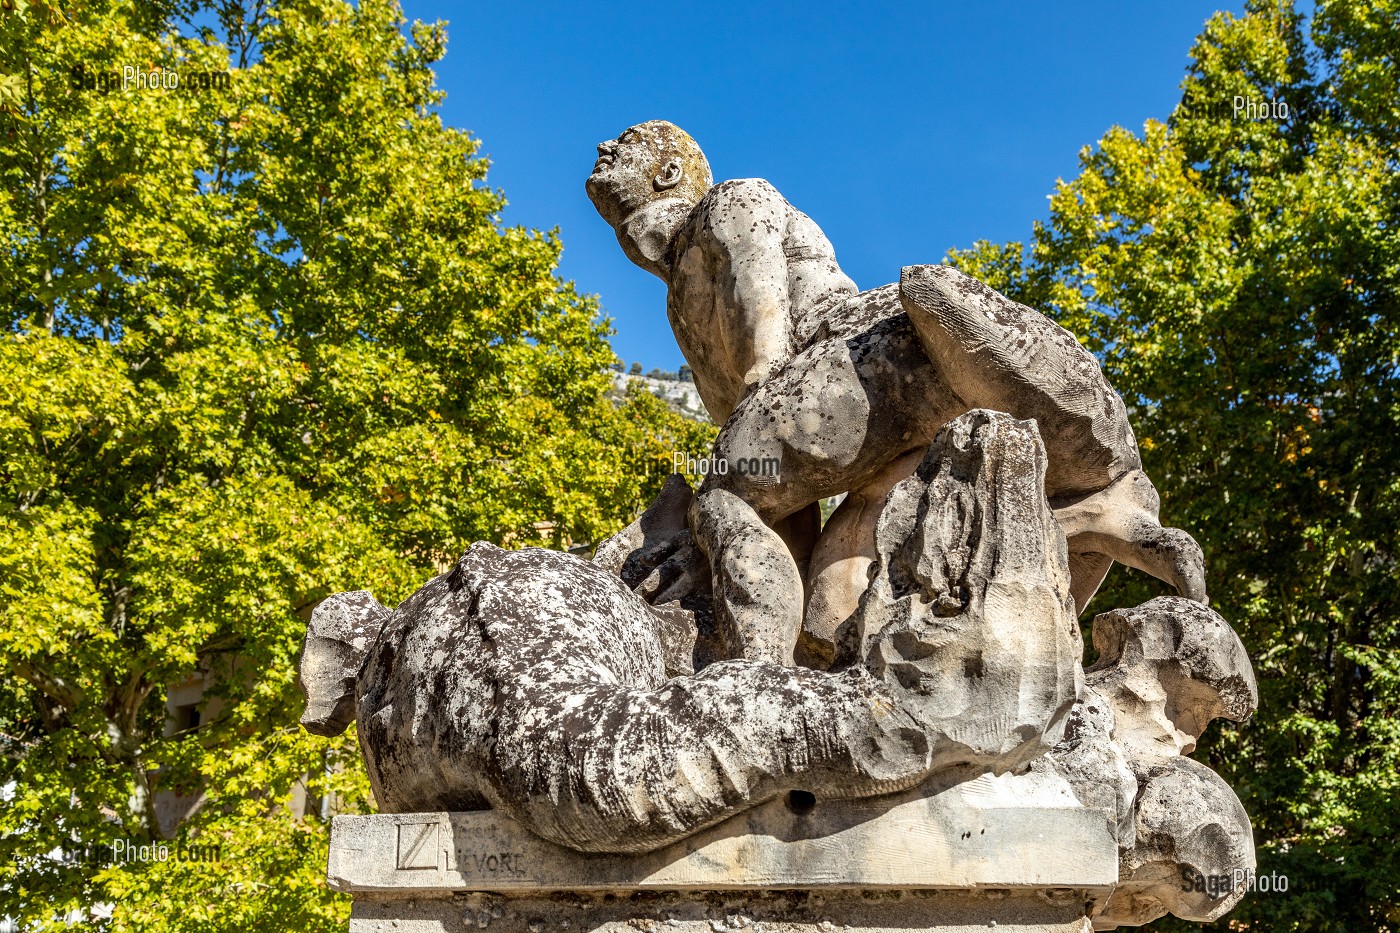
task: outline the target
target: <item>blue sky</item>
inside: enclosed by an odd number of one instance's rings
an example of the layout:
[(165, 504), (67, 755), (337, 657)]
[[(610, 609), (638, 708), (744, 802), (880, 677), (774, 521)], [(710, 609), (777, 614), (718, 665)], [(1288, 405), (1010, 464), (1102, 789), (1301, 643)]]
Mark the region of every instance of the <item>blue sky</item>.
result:
[(612, 344), (624, 362), (675, 370), (683, 361), (666, 321), (663, 283), (629, 263), (583, 193), (598, 142), (643, 119), (669, 119), (689, 131), (706, 151), (718, 179), (764, 176), (825, 229), (847, 274), (863, 289), (897, 280), (901, 265), (939, 261), (950, 247), (1026, 238), (1057, 178), (1074, 177), (1079, 151), (1115, 124), (1139, 130), (1148, 118), (1165, 119), (1175, 103), (1194, 37), (1217, 8), (1239, 13), (1244, 5), (1175, 0), (1144, 2), (828, 3), (474, 3), (404, 0), (409, 19), (448, 20), (448, 55), (438, 67), (445, 122), (479, 137), (492, 163), (488, 183), (505, 191), (507, 224), (560, 230), (564, 245), (560, 274), (600, 298), (617, 331)]

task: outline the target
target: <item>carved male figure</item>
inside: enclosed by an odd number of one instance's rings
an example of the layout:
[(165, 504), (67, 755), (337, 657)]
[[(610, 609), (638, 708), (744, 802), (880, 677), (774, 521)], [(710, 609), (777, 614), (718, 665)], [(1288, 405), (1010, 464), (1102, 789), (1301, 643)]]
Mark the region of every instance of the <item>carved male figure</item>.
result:
[[(1082, 610), (1115, 559), (1165, 580), (1186, 597), (1205, 601), (1201, 550), (1187, 533), (1158, 524), (1158, 496), (1144, 473), (1122, 401), (1103, 377), (1096, 360), (1067, 332), (1033, 310), (946, 266), (908, 266), (896, 283), (861, 293), (837, 264), (832, 246), (814, 222), (761, 179), (735, 180), (713, 186), (708, 161), (694, 141), (674, 124), (651, 120), (602, 143), (586, 190), (631, 260), (667, 283), (667, 314), (709, 414), (722, 428), (714, 454), (731, 462), (752, 457), (781, 459), (780, 483), (732, 471), (707, 477), (692, 509), (690, 528), (714, 570), (717, 621), (728, 628), (735, 655), (791, 664), (803, 630), (808, 658), (830, 657), (836, 627), (855, 610), (874, 556), (874, 529), (887, 491), (912, 472), (940, 426), (972, 408), (989, 408), (1036, 421), (1049, 457), (1045, 493), (1069, 542), (1073, 597)], [(814, 511), (818, 500), (844, 492), (848, 497), (819, 533)], [(805, 608), (790, 597), (806, 590)]]

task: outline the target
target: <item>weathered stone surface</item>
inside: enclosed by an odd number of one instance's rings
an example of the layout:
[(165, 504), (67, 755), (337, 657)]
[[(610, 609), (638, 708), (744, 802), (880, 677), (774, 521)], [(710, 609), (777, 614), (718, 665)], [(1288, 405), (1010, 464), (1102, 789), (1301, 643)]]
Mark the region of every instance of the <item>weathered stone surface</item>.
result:
[(671, 676), (695, 673), (697, 667), (731, 656), (714, 634), (710, 593), (710, 572), (708, 564), (693, 543), (686, 521), (695, 497), (683, 477), (674, 474), (668, 477), (659, 496), (634, 522), (596, 547), (592, 562), (616, 574), (635, 593), (652, 606), (662, 623), (661, 636), (666, 669)]
[[(1041, 492), (1045, 459), (1033, 425), (994, 413), (974, 412), (955, 420), (934, 444), (918, 474), (896, 489), (880, 532), (882, 566), (859, 618), (867, 662), (836, 674), (743, 660), (715, 662), (695, 676), (667, 676), (665, 643), (675, 624), (598, 564), (539, 549), (510, 552), (475, 544), (451, 572), (430, 582), (395, 611), (366, 663), (359, 691), (360, 736), (380, 806), (398, 812), (499, 807), (547, 839), (585, 851), (646, 851), (793, 789), (833, 798), (891, 793), (950, 767), (1012, 768), (1054, 744), (1053, 731), (1078, 694), (1080, 645), (1073, 618), (1063, 540)], [(657, 506), (628, 540), (599, 549), (624, 576), (645, 580), (682, 530), (660, 518), (684, 503), (688, 490)]]
[(649, 572), (671, 555), (678, 537), (689, 534), (687, 518), (694, 496), (684, 478), (673, 473), (664, 483), (661, 493), (635, 521), (597, 546), (593, 556), (593, 562), (622, 578), (633, 589), (641, 584)]
[[(1033, 424), (977, 411), (949, 425), (918, 474), (896, 492), (880, 537), (886, 558), (862, 617), (868, 663), (834, 674), (753, 661), (721, 661), (690, 677), (667, 677), (665, 644), (676, 623), (598, 565), (537, 548), (512, 553), (477, 543), (454, 568), (410, 597), (387, 622), (359, 681), (360, 735), (379, 805), (392, 812), (497, 807), (553, 842), (598, 853), (649, 850), (791, 789), (842, 798), (894, 792), (954, 765), (1008, 770), (1053, 744), (1057, 725), (1078, 693), (1078, 650), (1062, 538), (1041, 493), (1044, 459)], [(656, 519), (688, 495), (674, 492), (624, 545), (602, 550), (637, 580), (683, 531)], [(646, 528), (660, 528), (649, 549)]]
[(843, 626), (852, 621), (861, 597), (868, 586), (876, 558), (876, 529), (890, 491), (899, 483), (910, 476), (926, 454), (926, 450), (916, 450), (892, 461), (879, 476), (867, 482), (859, 489), (846, 493), (824, 527), (815, 545), (808, 571), (809, 598), (799, 642), (799, 661), (813, 667), (829, 668), (838, 661), (838, 638)]
[(1127, 749), (1129, 757), (1146, 759), (1189, 754), (1206, 726), (1217, 717), (1242, 722), (1251, 716), (1258, 705), (1258, 691), (1248, 654), (1230, 625), (1204, 605), (1174, 597), (1161, 597), (1135, 608), (1114, 610), (1095, 617), (1092, 637), (1100, 660), (1086, 672), (1086, 679), (1115, 707), (1115, 739)]
[[(971, 408), (986, 407), (1040, 420), (1050, 462), (1046, 491), (1056, 508), (1068, 507), (1075, 597), (1082, 607), (1115, 559), (1155, 574), (1196, 600), (1206, 596), (1199, 550), (1187, 533), (1158, 526), (1156, 493), (1143, 473), (1124, 407), (1087, 351), (1057, 325), (955, 270), (934, 266), (908, 266), (898, 283), (861, 293), (838, 266), (832, 246), (817, 226), (762, 179), (742, 179), (711, 186), (709, 164), (691, 136), (665, 121), (649, 121), (602, 143), (586, 190), (630, 259), (668, 284), (667, 314), (711, 417), (723, 426), (714, 455), (728, 463), (781, 459), (781, 480), (734, 471), (707, 476), (693, 509), (690, 528), (713, 573), (716, 626), (745, 657), (790, 664), (805, 630), (804, 658), (835, 657), (834, 633), (857, 604), (873, 549), (874, 516), (868, 507), (899, 479), (890, 470), (927, 446), (942, 425)], [(799, 553), (775, 528), (818, 499), (851, 493), (816, 543), (803, 540)], [(812, 590), (806, 604), (789, 596), (806, 585)]]
[(572, 556), (537, 549), (509, 552), (477, 543), (450, 572), (431, 581), (395, 611), (364, 669), (359, 694), (360, 735), (377, 800), (386, 812), (499, 808), (548, 840), (586, 851), (647, 851), (791, 789), (804, 789), (825, 797), (883, 794), (919, 782), (929, 771), (928, 741), (923, 733), (882, 686), (857, 669), (840, 675), (738, 660), (713, 664), (696, 676), (667, 679), (663, 663), (662, 624), (653, 609), (600, 567)]
[(1246, 878), (1256, 867), (1251, 825), (1244, 808), (1228, 785), (1209, 768), (1187, 758), (1169, 758), (1144, 769), (1136, 810), (1136, 841), (1122, 856), (1119, 885), (1094, 922), (1099, 929), (1142, 925), (1170, 913), (1183, 919), (1204, 922), (1213, 921), (1232, 909), (1244, 895)]
[(1113, 740), (1114, 722), (1113, 707), (1092, 686), (1086, 685), (1068, 715), (1062, 738), (1049, 755), (1032, 763), (1033, 772), (1057, 774), (1068, 782), (1077, 798), (1084, 806), (1111, 813), (1119, 846), (1126, 851), (1136, 843), (1135, 805), (1139, 788), (1137, 778), (1122, 747)]
[(335, 594), (323, 601), (313, 612), (307, 629), (299, 671), (299, 681), (307, 702), (300, 723), (310, 732), (328, 737), (341, 734), (355, 718), (355, 685), (371, 645), (390, 613), (367, 592), (356, 591)]
[(828, 933), (840, 928), (896, 933), (983, 928), (1088, 932), (1088, 911), (1106, 900), (1116, 879), (1116, 844), (1104, 814), (1082, 808), (1062, 780), (1034, 775), (970, 776), (948, 772), (920, 788), (882, 798), (858, 800), (771, 801), (651, 854), (614, 856), (581, 854), (544, 841), (499, 813), (435, 813), (336, 818), (332, 832), (329, 880), (333, 888), (355, 894), (352, 930), (437, 931), (480, 927), (541, 933), (546, 929), (631, 931), (656, 929), (781, 931)]
[(938, 436), (914, 476), (897, 485), (888, 498), (876, 535), (877, 571), (855, 614), (866, 666), (893, 691), (929, 734), (936, 759), (965, 760), (1005, 769), (1045, 753), (1059, 737), (1056, 731), (1082, 688), (1081, 644), (1071, 596), (1065, 541), (1044, 498), (1045, 457), (1035, 424), (979, 409), (955, 419)]
[[(1095, 921), (1100, 928), (1144, 924), (1169, 912), (1183, 919), (1209, 921), (1223, 915), (1242, 898), (1244, 880), (1255, 867), (1252, 828), (1242, 805), (1228, 785), (1206, 766), (1179, 756), (1189, 754), (1206, 726), (1217, 717), (1243, 722), (1257, 709), (1258, 694), (1252, 666), (1235, 632), (1218, 614), (1197, 602), (1164, 596), (1135, 608), (1109, 611), (1094, 618), (1093, 638), (1100, 660), (1086, 672), (1086, 680), (1111, 711), (1112, 743), (1106, 743), (1101, 733), (1085, 739), (1078, 754), (1103, 753), (1108, 746), (1121, 750), (1136, 778), (1133, 834), (1121, 833), (1120, 888)], [(1089, 779), (1082, 770), (1078, 787)]]
[[(924, 346), (953, 391), (969, 404), (1008, 412), (1036, 421), (1050, 458), (1045, 487), (1054, 505), (1071, 509), (1059, 515), (1073, 552), (1103, 554), (1172, 584), (1184, 596), (1202, 602), (1206, 597), (1203, 562), (1199, 546), (1184, 532), (1158, 525), (1158, 496), (1144, 472), (1122, 400), (1103, 377), (1098, 361), (1069, 332), (1033, 309), (1013, 301), (966, 274), (946, 266), (922, 265), (901, 270), (900, 298)], [(1081, 610), (1100, 581), (1084, 579), (1077, 597)]]

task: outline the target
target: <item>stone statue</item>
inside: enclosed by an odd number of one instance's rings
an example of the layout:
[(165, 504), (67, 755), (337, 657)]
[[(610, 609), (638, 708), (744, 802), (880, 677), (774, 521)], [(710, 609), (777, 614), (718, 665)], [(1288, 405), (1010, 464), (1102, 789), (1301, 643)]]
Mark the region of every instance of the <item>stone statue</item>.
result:
[[(860, 293), (839, 267), (827, 237), (765, 181), (747, 178), (712, 186), (707, 160), (692, 138), (670, 123), (651, 120), (601, 144), (586, 191), (632, 261), (667, 282), (667, 314), (711, 418), (722, 427), (714, 455), (731, 463), (752, 457), (781, 459), (781, 483), (733, 471), (705, 478), (694, 508), (692, 532), (713, 568), (717, 621), (743, 657), (790, 663), (804, 631), (810, 656), (830, 658), (836, 627), (849, 617), (866, 585), (880, 507), (892, 486), (910, 474), (939, 427), (966, 410), (982, 407), (1036, 420), (1049, 457), (1045, 492), (1069, 541), (1073, 593), (1078, 609), (1086, 605), (1114, 559), (1156, 576), (1198, 602), (1206, 599), (1201, 551), (1189, 534), (1159, 526), (1157, 493), (1144, 473), (1123, 404), (1076, 338), (1046, 318), (947, 266), (906, 266), (898, 283)], [(815, 502), (844, 492), (846, 499), (818, 535)], [(808, 588), (804, 626), (803, 603), (790, 595)]]
[[(1140, 925), (1165, 914), (1211, 921), (1235, 905), (1255, 861), (1249, 819), (1232, 791), (1213, 771), (1185, 757), (1212, 719), (1247, 720), (1259, 700), (1249, 659), (1231, 627), (1206, 605), (1202, 553), (1186, 532), (1161, 526), (1123, 404), (1075, 338), (1039, 314), (944, 266), (908, 266), (898, 284), (857, 293), (818, 228), (761, 180), (712, 184), (696, 144), (670, 123), (647, 122), (603, 144), (587, 190), (632, 260), (668, 282), (668, 313), (708, 411), (723, 425), (714, 452), (729, 461), (780, 458), (777, 482), (735, 470), (709, 476), (696, 493), (678, 476), (637, 520), (597, 547), (592, 560), (535, 548), (508, 551), (480, 542), (391, 612), (365, 592), (335, 594), (312, 613), (301, 664), (307, 730), (329, 736), (356, 727), (383, 823), (361, 816), (350, 841), (332, 842), (332, 882), (397, 903), (435, 877), (449, 891), (517, 891), (498, 875), (471, 874), (470, 839), (508, 835), (516, 848), (474, 857), (480, 867), (551, 858), (591, 891), (649, 886), (858, 887), (857, 879), (915, 887), (1041, 885), (1044, 898), (949, 909), (947, 927), (999, 923), (1014, 931)], [(1092, 631), (1100, 661), (1085, 671), (1078, 617), (1114, 559), (1155, 575), (1181, 594), (1098, 615)], [(1086, 851), (1035, 857), (1027, 819), (1068, 827)], [(992, 864), (982, 846), (1017, 834), (1022, 846), (989, 880), (967, 866)], [(932, 927), (895, 904), (864, 929)], [(927, 832), (948, 859), (937, 872), (903, 840)], [(648, 928), (654, 915), (635, 905), (592, 929)], [(390, 873), (342, 870), (372, 852), (395, 853)], [(1005, 923), (1049, 904), (1071, 925)], [(829, 865), (859, 829), (876, 849)], [(839, 492), (848, 496), (823, 527), (815, 503)], [(793, 902), (778, 913), (784, 924), (817, 908)], [(845, 904), (858, 927), (870, 905), (853, 898)], [(460, 831), (467, 840), (443, 847), (440, 833)], [(472, 914), (484, 927), (503, 907)], [(908, 872), (879, 866), (909, 856)], [(801, 930), (830, 926), (813, 914)]]

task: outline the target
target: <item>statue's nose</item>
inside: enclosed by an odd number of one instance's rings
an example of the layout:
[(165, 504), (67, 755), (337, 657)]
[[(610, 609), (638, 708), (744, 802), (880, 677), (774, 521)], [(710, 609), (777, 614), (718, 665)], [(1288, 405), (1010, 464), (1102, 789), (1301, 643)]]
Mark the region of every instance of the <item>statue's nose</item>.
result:
[(613, 154), (612, 153), (615, 140), (608, 140), (600, 143), (597, 146), (597, 151), (600, 156)]

